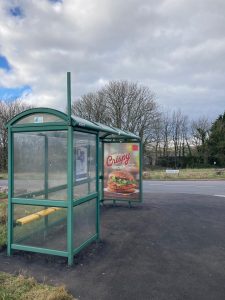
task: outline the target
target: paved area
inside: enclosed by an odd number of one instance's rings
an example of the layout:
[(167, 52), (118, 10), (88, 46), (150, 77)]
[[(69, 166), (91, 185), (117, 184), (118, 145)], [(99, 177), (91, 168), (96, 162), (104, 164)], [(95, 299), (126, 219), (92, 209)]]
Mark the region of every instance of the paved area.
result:
[(65, 284), (71, 293), (79, 299), (88, 300), (94, 299), (103, 300), (138, 300), (177, 300), (183, 299), (204, 300), (223, 300), (225, 296), (225, 203), (223, 197), (177, 193), (145, 193), (144, 203), (129, 209), (127, 205), (119, 205), (115, 207), (107, 205), (101, 209), (101, 243), (93, 244), (76, 257), (76, 264), (72, 267), (68, 267), (64, 258), (52, 257), (42, 255), (22, 253), (16, 253), (11, 257), (7, 257), (5, 252), (0, 253), (0, 270), (13, 273), (24, 273), (51, 284)]

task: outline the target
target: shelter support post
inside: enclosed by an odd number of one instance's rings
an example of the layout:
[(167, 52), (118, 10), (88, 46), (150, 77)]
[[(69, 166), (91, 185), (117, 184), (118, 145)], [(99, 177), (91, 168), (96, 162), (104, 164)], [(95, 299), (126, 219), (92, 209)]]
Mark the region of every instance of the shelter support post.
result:
[(140, 184), (140, 199), (142, 203), (143, 201), (143, 183), (142, 179), (143, 167), (143, 154), (142, 156), (143, 150), (143, 145), (141, 140), (140, 142), (140, 157), (139, 155), (140, 163), (140, 172), (139, 170), (140, 174), (139, 172)]
[[(48, 139), (47, 135), (44, 135), (45, 143), (45, 155), (44, 159), (45, 163), (45, 167), (44, 182), (45, 198), (46, 199), (48, 199), (48, 172), (49, 174), (48, 166), (49, 162), (48, 147)], [(47, 237), (48, 223), (48, 215), (46, 215), (45, 218), (45, 234)], [(45, 209), (48, 209), (47, 205)]]
[(100, 220), (100, 197), (99, 180), (99, 134), (97, 134), (96, 137), (96, 189), (97, 193), (96, 206), (96, 226), (97, 240), (99, 240), (100, 234), (100, 228), (99, 224)]
[(71, 126), (71, 73), (69, 72), (67, 72), (67, 109), (68, 115), (67, 113), (68, 117), (68, 125)]
[(13, 208), (12, 204), (13, 184), (13, 141), (11, 128), (9, 128), (8, 131), (8, 229), (7, 248), (7, 253), (9, 256), (12, 255), (12, 250), (11, 246), (13, 238)]
[(73, 255), (74, 257), (73, 250), (73, 200), (73, 128), (70, 126), (68, 126), (68, 139), (67, 160), (67, 179), (68, 183), (67, 194), (67, 244), (68, 260), (68, 264), (71, 265), (73, 264)]

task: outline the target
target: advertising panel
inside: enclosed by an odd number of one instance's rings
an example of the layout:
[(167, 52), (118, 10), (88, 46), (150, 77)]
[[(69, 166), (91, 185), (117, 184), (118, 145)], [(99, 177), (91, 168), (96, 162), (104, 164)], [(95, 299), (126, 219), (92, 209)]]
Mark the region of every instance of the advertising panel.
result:
[(139, 143), (105, 143), (104, 146), (104, 199), (119, 199), (131, 201), (134, 200), (139, 200), (140, 196), (140, 154)]

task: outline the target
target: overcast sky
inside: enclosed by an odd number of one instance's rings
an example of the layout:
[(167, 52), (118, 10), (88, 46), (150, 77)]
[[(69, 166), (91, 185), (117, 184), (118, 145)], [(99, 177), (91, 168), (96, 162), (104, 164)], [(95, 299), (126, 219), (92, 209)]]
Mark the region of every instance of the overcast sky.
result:
[(225, 111), (225, 0), (67, 0), (61, 1), (53, 0), (0, 0), (0, 97), (9, 99), (23, 95), (28, 102), (40, 106), (51, 107), (64, 110), (66, 105), (66, 71), (72, 71), (72, 91), (74, 99), (87, 92), (94, 91), (111, 80), (125, 79), (138, 82), (149, 87), (156, 94), (157, 102), (165, 109), (180, 109), (191, 118), (196, 118), (202, 115), (208, 116), (213, 119)]

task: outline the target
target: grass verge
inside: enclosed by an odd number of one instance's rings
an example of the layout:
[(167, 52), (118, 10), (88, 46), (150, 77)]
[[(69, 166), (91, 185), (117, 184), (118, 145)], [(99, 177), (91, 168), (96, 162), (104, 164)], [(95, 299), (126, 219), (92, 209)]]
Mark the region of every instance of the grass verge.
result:
[(152, 180), (221, 180), (225, 179), (225, 170), (223, 169), (217, 169), (213, 168), (211, 169), (181, 169), (179, 170), (179, 174), (166, 174), (166, 170), (165, 169), (157, 170), (150, 170), (143, 172), (143, 179)]
[(57, 287), (49, 286), (45, 284), (39, 284), (32, 278), (27, 278), (22, 275), (14, 276), (0, 271), (0, 299), (5, 300), (28, 300), (32, 299), (33, 300), (71, 300), (75, 299), (69, 294), (64, 287)]
[(0, 192), (0, 199), (4, 199), (7, 198), (7, 194), (4, 192)]
[(0, 203), (0, 250), (6, 246), (7, 232), (7, 206), (6, 201)]
[(7, 172), (0, 172), (0, 179), (7, 179), (8, 177), (8, 176)]

